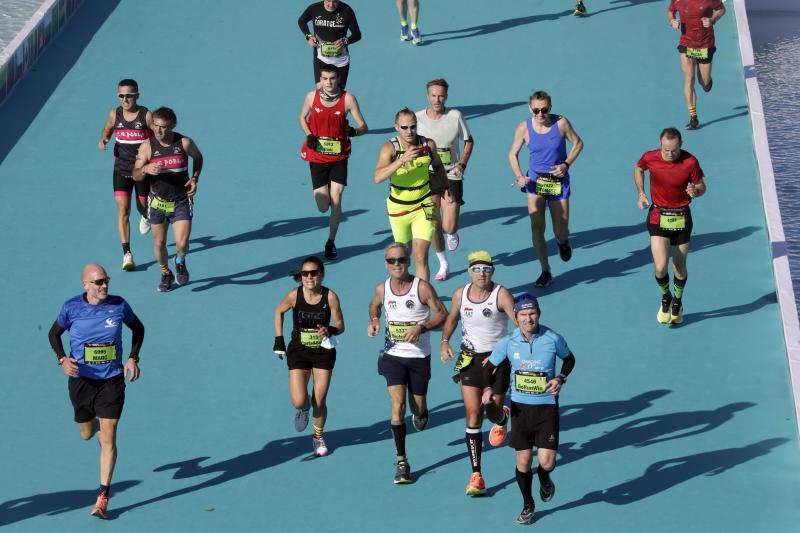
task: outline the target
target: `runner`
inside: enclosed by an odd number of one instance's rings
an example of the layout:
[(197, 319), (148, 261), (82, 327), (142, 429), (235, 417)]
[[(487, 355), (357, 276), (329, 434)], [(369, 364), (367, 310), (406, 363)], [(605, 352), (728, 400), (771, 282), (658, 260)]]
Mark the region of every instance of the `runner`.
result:
[[(348, 78), (350, 62), (349, 46), (359, 41), (362, 37), (355, 14), (351, 7), (345, 3), (338, 0), (325, 0), (309, 5), (298, 20), (299, 27), (313, 51), (312, 57), (314, 77), (314, 82), (319, 86), (321, 67), (325, 65), (333, 65), (339, 69), (338, 84), (344, 89)], [(313, 21), (313, 32), (309, 32), (308, 23)]]
[(430, 175), (439, 183), (446, 183), (446, 172), (438, 155), (436, 143), (432, 140), (418, 135), (416, 115), (407, 107), (397, 113), (395, 119), (395, 129), (399, 135), (382, 144), (374, 174), (375, 182), (380, 183), (388, 179), (390, 183), (390, 193), (386, 203), (390, 224), (395, 241), (410, 244), (413, 251), (415, 264), (415, 275), (425, 281), (429, 280), (428, 254), (430, 243), (435, 233), (438, 219), (435, 205), (430, 198), (432, 193)]
[[(540, 483), (540, 496), (543, 502), (551, 501), (555, 493), (555, 485), (549, 475), (554, 470), (559, 439), (559, 425), (558, 398), (562, 387), (575, 365), (575, 358), (563, 337), (540, 323), (541, 312), (537, 299), (526, 292), (514, 300), (514, 310), (520, 327), (497, 343), (484, 369), (484, 378), (490, 383), (495, 368), (504, 361), (509, 361), (513, 378), (511, 382), (511, 408), (510, 413), (512, 425), (510, 444), (516, 451), (516, 479), (523, 497), (524, 507), (516, 521), (521, 524), (533, 523), (535, 505), (532, 493), (532, 448), (536, 446), (538, 463), (537, 472)], [(484, 390), (483, 402), (488, 404), (493, 390), (487, 386)], [(563, 360), (559, 375), (555, 373), (556, 358)]]
[[(140, 146), (133, 172), (134, 179), (140, 181), (151, 175), (148, 202), (149, 221), (153, 232), (155, 256), (162, 274), (157, 290), (165, 293), (171, 290), (173, 281), (177, 281), (178, 285), (185, 285), (189, 280), (189, 273), (186, 266), (185, 257), (188, 252), (193, 214), (193, 202), (203, 164), (203, 156), (192, 139), (174, 131), (178, 119), (171, 108), (161, 107), (153, 111), (153, 123), (154, 137)], [(169, 223), (173, 224), (173, 236), (176, 248), (174, 260), (177, 278), (169, 268), (166, 241)], [(188, 173), (188, 157), (193, 159), (191, 179)]]
[[(419, 10), (419, 0), (395, 0), (401, 24), (401, 41), (407, 41), (411, 40), (414, 45), (422, 45), (423, 41), (417, 26)], [(406, 13), (412, 21), (410, 31), (409, 30)]]
[(712, 89), (713, 81), (711, 76), (713, 56), (716, 50), (713, 26), (726, 12), (721, 0), (671, 0), (666, 14), (668, 22), (674, 30), (680, 29), (681, 35), (678, 47), (681, 69), (684, 76), (684, 94), (690, 117), (685, 127), (689, 130), (699, 129), (699, 123), (697, 112), (697, 96), (695, 90), (695, 72), (704, 91), (708, 92)]
[[(428, 108), (416, 112), (419, 134), (434, 140), (437, 146), (437, 151), (447, 173), (447, 183), (436, 183), (436, 176), (431, 174), (432, 190), (432, 200), (441, 210), (441, 227), (437, 226), (433, 242), (434, 249), (439, 260), (439, 270), (435, 276), (438, 281), (446, 281), (448, 274), (448, 263), (445, 252), (445, 240), (448, 250), (455, 251), (460, 241), (457, 231), (460, 208), (463, 203), (463, 177), (474, 146), (474, 140), (460, 111), (445, 107), (449, 86), (445, 79), (435, 79), (427, 83)], [(443, 238), (442, 229), (446, 232), (446, 239)], [(462, 141), (464, 146), (462, 155), (461, 148)]]
[[(531, 220), (532, 241), (543, 271), (535, 283), (535, 287), (548, 287), (553, 279), (549, 264), (547, 244), (544, 234), (546, 223), (544, 211), (549, 208), (561, 259), (566, 262), (570, 260), (572, 252), (569, 242), (569, 215), (570, 179), (569, 169), (583, 149), (583, 142), (564, 115), (550, 114), (552, 107), (550, 95), (543, 91), (536, 91), (529, 98), (529, 108), (533, 117), (518, 124), (508, 158), (516, 179), (516, 184), (522, 187), (523, 192), (527, 192), (528, 210)], [(523, 145), (527, 145), (530, 154), (527, 175), (523, 175), (518, 160), (518, 155)], [(573, 145), (570, 152), (566, 153), (566, 139)]]
[(369, 306), (370, 319), (367, 332), (370, 337), (376, 336), (380, 328), (381, 307), (386, 311), (386, 329), (385, 344), (378, 359), (378, 373), (386, 378), (387, 388), (391, 401), (391, 428), (395, 443), (397, 460), (394, 484), (412, 483), (411, 469), (407, 459), (405, 447), (406, 435), (405, 416), (407, 395), (412, 415), (412, 423), (417, 431), (423, 431), (428, 421), (428, 412), (426, 398), (431, 373), (430, 360), (430, 331), (443, 323), (447, 313), (445, 306), (439, 299), (434, 288), (426, 281), (410, 275), (408, 268), (410, 260), (408, 246), (399, 242), (394, 242), (385, 247), (385, 262), (390, 278), (378, 284)]
[[(330, 208), (329, 235), (324, 248), (324, 256), (331, 261), (338, 256), (335, 240), (342, 213), (342, 195), (347, 182), (347, 165), (351, 150), (350, 138), (366, 133), (369, 129), (363, 118), (355, 96), (343, 90), (338, 84), (338, 70), (336, 66), (324, 65), (320, 68), (319, 89), (306, 94), (299, 118), (300, 126), (306, 136), (306, 140), (301, 149), (301, 158), (309, 163), (314, 197), (319, 211), (325, 214)], [(347, 114), (351, 114), (357, 123), (357, 128), (348, 125)]]
[[(638, 192), (637, 204), (642, 209), (648, 208), (647, 225), (654, 264), (656, 282), (663, 297), (656, 316), (659, 322), (679, 324), (683, 321), (682, 299), (688, 275), (686, 266), (693, 223), (689, 205), (692, 199), (703, 195), (706, 191), (703, 172), (696, 158), (682, 149), (682, 140), (680, 132), (675, 127), (663, 129), (660, 135), (660, 149), (645, 152), (634, 167), (634, 182)], [(670, 253), (672, 257), (674, 280), (674, 298), (670, 291), (668, 264)], [(647, 197), (644, 187), (645, 171), (649, 171), (652, 203)]]
[(147, 180), (136, 182), (132, 179), (133, 168), (138, 148), (146, 140), (152, 136), (152, 116), (147, 108), (138, 104), (139, 93), (137, 81), (130, 79), (122, 79), (118, 85), (118, 94), (120, 105), (109, 112), (101, 134), (98, 146), (101, 151), (105, 151), (112, 134), (116, 137), (113, 150), (114, 156), (113, 185), (118, 217), (118, 230), (122, 245), (123, 253), (122, 270), (127, 271), (135, 270), (135, 264), (130, 247), (130, 223), (131, 195), (135, 187), (137, 198), (136, 206), (141, 216), (139, 230), (143, 235), (150, 231), (150, 225), (147, 219), (147, 203), (148, 185)]
[(573, 16), (579, 17), (580, 16), (586, 16), (587, 12), (586, 8), (584, 4), (584, 0), (577, 0), (576, 6), (574, 12), (573, 11)]
[[(85, 292), (66, 301), (48, 334), (50, 344), (64, 373), (68, 376), (69, 395), (74, 411), (74, 418), (82, 438), (89, 441), (96, 433), (101, 449), (100, 458), (100, 490), (91, 514), (102, 519), (107, 518), (107, 508), (112, 477), (117, 458), (116, 435), (125, 400), (125, 375), (133, 382), (139, 378), (139, 355), (144, 338), (145, 329), (124, 298), (108, 294), (110, 278), (100, 264), (89, 264), (83, 269), (82, 284)], [(122, 323), (132, 330), (131, 354), (123, 365)], [(70, 338), (70, 356), (66, 355), (61, 338), (67, 330)]]
[[(321, 260), (314, 255), (304, 259), (299, 270), (292, 276), (301, 285), (289, 291), (275, 310), (274, 319), (276, 335), (273, 350), (282, 359), (286, 356), (289, 372), (289, 389), (292, 403), (297, 410), (295, 417), (295, 428), (299, 433), (306, 429), (309, 419), (309, 408), (313, 406), (313, 454), (318, 457), (327, 455), (328, 449), (323, 437), (324, 426), (327, 418), (326, 398), (336, 358), (335, 336), (344, 332), (345, 326), (338, 295), (322, 285), (325, 269)], [(293, 326), (288, 351), (283, 335), (283, 315), (292, 309)], [(311, 399), (308, 395), (308, 383), (313, 374), (314, 380)], [(329, 325), (332, 318), (335, 325)]]
[[(484, 383), (482, 366), (499, 340), (507, 335), (507, 324), (509, 317), (516, 325), (513, 297), (505, 287), (493, 282), (494, 267), (490, 253), (482, 250), (470, 253), (467, 258), (469, 275), (472, 281), (465, 286), (455, 290), (452, 297), (453, 304), (444, 324), (441, 345), (441, 361), (451, 361), (454, 357), (449, 341), (460, 319), (462, 320), (461, 349), (456, 365), (457, 375), (452, 379), (460, 381), (466, 416), (466, 433), (465, 440), (472, 468), (471, 478), (466, 490), (467, 497), (485, 494), (485, 483), (481, 473), (482, 436), (481, 429), (483, 415), (482, 392), (489, 383)], [(502, 404), (509, 385), (509, 364), (505, 362), (500, 364), (500, 371), (492, 389), (494, 393), (492, 401), (503, 410), (503, 420), (492, 427), (489, 440), (492, 446), (499, 446), (506, 437), (506, 426), (509, 410)]]

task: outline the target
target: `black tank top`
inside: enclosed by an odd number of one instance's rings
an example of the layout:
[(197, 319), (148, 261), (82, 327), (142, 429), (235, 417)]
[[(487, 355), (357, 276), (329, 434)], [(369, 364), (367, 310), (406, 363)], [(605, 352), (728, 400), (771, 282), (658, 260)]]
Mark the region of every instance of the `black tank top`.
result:
[(155, 137), (150, 137), (151, 156), (149, 162), (157, 164), (161, 167), (159, 174), (150, 177), (150, 188), (155, 195), (163, 199), (170, 200), (186, 195), (186, 184), (189, 180), (188, 167), (188, 157), (182, 145), (183, 135), (173, 131), (174, 138), (172, 143), (166, 146), (162, 145)]
[(304, 298), (302, 287), (298, 287), (295, 305), (292, 311), (293, 327), (289, 350), (307, 350), (327, 352), (331, 351), (319, 346), (318, 335), (314, 334), (320, 325), (325, 326), (330, 325), (331, 313), (328, 299), (329, 289), (322, 286), (322, 295), (320, 301), (313, 305), (308, 303)]
[(141, 143), (151, 137), (152, 132), (147, 125), (146, 116), (148, 110), (145, 106), (140, 106), (136, 116), (132, 121), (125, 120), (123, 111), (121, 107), (116, 108), (114, 130), (115, 143), (113, 149), (115, 159), (114, 164), (115, 169), (126, 175), (132, 175), (132, 171), (137, 153)]

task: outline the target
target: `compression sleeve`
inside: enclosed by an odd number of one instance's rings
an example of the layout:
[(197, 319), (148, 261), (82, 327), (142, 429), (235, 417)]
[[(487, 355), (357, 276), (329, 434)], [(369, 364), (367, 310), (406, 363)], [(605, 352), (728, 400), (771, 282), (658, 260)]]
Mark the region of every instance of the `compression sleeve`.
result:
[(482, 368), (483, 376), (483, 380), (487, 387), (493, 385), (495, 376), (494, 371), (497, 367), (489, 360), (487, 360), (485, 366), (484, 364)]
[(348, 8), (349, 12), (349, 22), (348, 27), (351, 33), (351, 35), (347, 38), (348, 44), (353, 44), (361, 40), (362, 36), (355, 14), (352, 8)]
[(568, 356), (563, 359), (560, 373), (567, 377), (571, 373), (575, 365), (576, 360), (574, 355), (570, 352)]
[(48, 333), (48, 338), (52, 349), (55, 353), (58, 359), (60, 359), (67, 356), (64, 350), (61, 338), (62, 334), (67, 330), (60, 325), (56, 319), (53, 324)]
[(142, 322), (136, 316), (134, 321), (126, 324), (132, 331), (132, 338), (131, 355), (139, 356), (140, 350), (144, 340), (145, 328)]
[(313, 4), (306, 8), (306, 9), (301, 15), (298, 20), (298, 25), (302, 34), (305, 36), (309, 34), (308, 26), (308, 22), (312, 20), (312, 8)]

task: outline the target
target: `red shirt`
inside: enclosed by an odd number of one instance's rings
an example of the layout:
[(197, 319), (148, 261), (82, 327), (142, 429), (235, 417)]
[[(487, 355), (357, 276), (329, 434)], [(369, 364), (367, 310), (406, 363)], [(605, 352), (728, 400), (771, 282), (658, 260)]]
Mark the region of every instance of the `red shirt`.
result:
[(340, 153), (336, 154), (319, 153), (315, 147), (309, 147), (305, 141), (301, 148), (301, 159), (316, 163), (326, 163), (340, 161), (348, 158), (351, 151), (351, 145), (347, 135), (348, 125), (345, 107), (345, 98), (346, 92), (342, 91), (339, 99), (333, 106), (327, 107), (322, 104), (319, 91), (316, 90), (310, 112), (308, 125), (313, 135), (319, 138), (326, 138), (338, 141)]
[[(661, 207), (674, 208), (686, 206), (691, 202), (691, 198), (686, 192), (686, 188), (689, 182), (698, 183), (703, 179), (704, 175), (697, 158), (682, 149), (677, 160), (673, 162), (664, 160), (659, 149), (655, 149), (644, 153), (637, 163), (637, 167), (650, 173), (650, 190), (652, 203)], [(658, 210), (651, 210), (648, 221), (654, 224), (658, 223)]]
[(712, 48), (715, 43), (713, 25), (708, 28), (703, 28), (701, 17), (711, 18), (714, 11), (720, 11), (724, 8), (721, 0), (670, 0), (669, 12), (678, 12), (681, 24), (681, 35), (679, 44), (686, 47), (695, 48)]

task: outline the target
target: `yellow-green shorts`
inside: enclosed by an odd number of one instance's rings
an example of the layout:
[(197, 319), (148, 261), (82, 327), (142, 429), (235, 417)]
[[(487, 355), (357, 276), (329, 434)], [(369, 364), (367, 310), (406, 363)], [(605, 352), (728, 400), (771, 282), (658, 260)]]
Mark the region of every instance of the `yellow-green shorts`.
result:
[[(418, 208), (418, 205), (403, 205), (395, 203), (387, 198), (387, 211), (390, 215), (389, 220), (394, 240), (403, 243), (407, 243), (414, 239), (418, 239), (427, 241), (431, 241), (436, 229), (436, 215), (434, 206)], [(391, 216), (391, 214), (407, 212), (407, 214), (396, 216)], [(428, 205), (428, 201), (424, 205)]]

